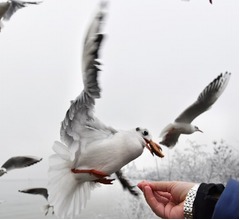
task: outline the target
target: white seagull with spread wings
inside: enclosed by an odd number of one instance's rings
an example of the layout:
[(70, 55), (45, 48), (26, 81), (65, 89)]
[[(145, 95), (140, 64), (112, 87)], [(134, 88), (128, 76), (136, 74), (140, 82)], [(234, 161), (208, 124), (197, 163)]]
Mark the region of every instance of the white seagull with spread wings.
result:
[(60, 133), (62, 142), (55, 142), (52, 149), (57, 153), (51, 156), (49, 162), (49, 181), (48, 183), (49, 203), (54, 206), (54, 211), (57, 216), (62, 218), (78, 216), (86, 204), (87, 199), (89, 199), (91, 190), (97, 183), (108, 184), (112, 184), (113, 179), (108, 178), (111, 174), (115, 173), (120, 181), (131, 193), (135, 194), (132, 188), (122, 175), (121, 168), (141, 155), (146, 146), (152, 154), (163, 157), (162, 152), (158, 144), (154, 143), (150, 134), (147, 129), (137, 128), (127, 131), (120, 131), (107, 126), (94, 116), (95, 99), (100, 97), (100, 89), (97, 79), (99, 70), (98, 67), (100, 64), (98, 60), (99, 56), (99, 50), (104, 36), (100, 31), (101, 26), (104, 16), (104, 5), (102, 4), (98, 13), (90, 26), (85, 39), (82, 60), (82, 68), (84, 89), (81, 93), (71, 104), (62, 123)]
[(164, 145), (168, 147), (174, 147), (176, 144), (180, 135), (183, 134), (191, 134), (197, 131), (203, 132), (197, 127), (190, 123), (198, 116), (209, 109), (216, 101), (225, 89), (230, 79), (231, 73), (227, 72), (225, 74), (221, 74), (210, 83), (200, 94), (195, 102), (186, 109), (176, 118), (174, 122), (166, 126), (162, 131), (160, 135), (162, 138), (160, 144)]

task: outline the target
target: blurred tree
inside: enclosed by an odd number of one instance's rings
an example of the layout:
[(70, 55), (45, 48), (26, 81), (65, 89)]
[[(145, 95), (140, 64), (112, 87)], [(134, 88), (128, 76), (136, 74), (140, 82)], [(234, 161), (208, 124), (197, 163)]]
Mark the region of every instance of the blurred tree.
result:
[(235, 149), (228, 145), (222, 140), (220, 142), (214, 141), (213, 144), (213, 149), (214, 151), (212, 156), (210, 159), (210, 163), (209, 181), (215, 182), (218, 181), (222, 183), (226, 183), (229, 178), (239, 179), (239, 152)]
[[(172, 151), (166, 155), (167, 160), (167, 166), (160, 166), (156, 160), (156, 166), (155, 168), (139, 171), (135, 165), (132, 167), (128, 167), (127, 172), (127, 176), (130, 178), (142, 180), (142, 179), (155, 180), (155, 181), (162, 180), (177, 180), (199, 182), (219, 182), (225, 184), (229, 178), (239, 179), (239, 153), (237, 149), (229, 145), (222, 140), (220, 141), (213, 141), (211, 146), (196, 144), (198, 143), (189, 141), (187, 146), (184, 149), (180, 148), (176, 148), (168, 151)], [(134, 173), (132, 171), (134, 167)]]

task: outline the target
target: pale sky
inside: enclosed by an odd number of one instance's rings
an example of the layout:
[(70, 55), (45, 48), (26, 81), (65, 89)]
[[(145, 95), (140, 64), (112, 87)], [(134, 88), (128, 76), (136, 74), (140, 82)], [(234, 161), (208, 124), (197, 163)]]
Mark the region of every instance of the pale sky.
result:
[[(159, 134), (166, 125), (171, 122), (187, 107), (195, 101), (201, 91), (215, 78), (222, 72), (229, 71), (232, 75), (227, 88), (211, 109), (203, 114), (193, 121), (204, 133), (196, 133), (189, 136), (181, 136), (176, 148), (180, 148), (187, 144), (187, 140), (195, 141), (200, 144), (208, 144), (215, 140), (223, 140), (238, 149), (239, 135), (239, 40), (239, 4), (238, 0), (215, 0), (212, 5), (206, 0), (193, 0), (189, 1), (175, 0), (111, 0), (108, 6), (108, 12), (103, 30), (107, 36), (101, 49), (102, 71), (99, 75), (100, 86), (102, 90), (101, 99), (97, 100), (95, 112), (97, 117), (107, 125), (120, 129), (128, 130), (139, 126), (148, 128), (156, 142), (160, 141)], [(70, 100), (75, 99), (83, 89), (81, 70), (82, 43), (89, 24), (96, 11), (99, 0), (45, 0), (42, 4), (35, 6), (30, 6), (16, 12), (0, 33), (0, 58), (1, 62), (0, 83), (0, 122), (1, 145), (0, 164), (4, 163), (9, 157), (19, 155), (33, 155), (43, 157), (43, 161), (36, 165), (22, 170), (12, 171), (0, 178), (47, 178), (48, 158), (53, 152), (51, 148), (55, 140), (59, 140), (60, 125), (70, 104)], [(146, 149), (143, 154), (136, 162), (141, 167), (154, 166), (155, 161)], [(163, 160), (167, 160), (167, 156)]]

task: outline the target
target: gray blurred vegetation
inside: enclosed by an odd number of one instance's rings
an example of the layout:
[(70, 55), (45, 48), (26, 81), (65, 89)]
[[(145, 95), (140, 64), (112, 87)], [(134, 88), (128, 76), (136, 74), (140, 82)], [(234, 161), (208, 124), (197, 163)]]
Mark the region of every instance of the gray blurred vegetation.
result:
[[(158, 181), (165, 180), (190, 181), (194, 182), (217, 183), (221, 183), (225, 184), (231, 178), (239, 180), (239, 150), (227, 144), (225, 141), (221, 140), (222, 141), (213, 141), (210, 146), (206, 145), (200, 145), (194, 142), (188, 141), (187, 146), (183, 149), (177, 146), (173, 149), (169, 149), (170, 153), (165, 156), (166, 157), (161, 161), (157, 158), (155, 158), (156, 162), (156, 166), (155, 168), (140, 170), (137, 169), (134, 163), (125, 170), (127, 176), (133, 179), (142, 179)], [(165, 159), (164, 163), (162, 162)]]

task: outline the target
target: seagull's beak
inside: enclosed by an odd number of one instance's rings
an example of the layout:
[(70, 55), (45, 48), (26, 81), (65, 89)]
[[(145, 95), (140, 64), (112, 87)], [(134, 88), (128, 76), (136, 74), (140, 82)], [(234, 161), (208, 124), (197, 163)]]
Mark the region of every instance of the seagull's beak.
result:
[(162, 150), (160, 146), (156, 143), (151, 140), (149, 140), (145, 139), (146, 143), (146, 146), (149, 151), (150, 151), (153, 156), (154, 156), (154, 154), (161, 158), (164, 157), (164, 153), (163, 155)]
[(201, 132), (202, 134), (203, 132), (203, 131), (199, 129), (197, 131)]

